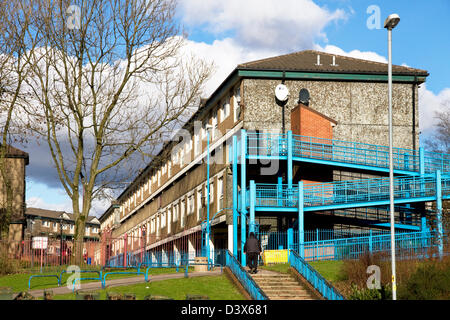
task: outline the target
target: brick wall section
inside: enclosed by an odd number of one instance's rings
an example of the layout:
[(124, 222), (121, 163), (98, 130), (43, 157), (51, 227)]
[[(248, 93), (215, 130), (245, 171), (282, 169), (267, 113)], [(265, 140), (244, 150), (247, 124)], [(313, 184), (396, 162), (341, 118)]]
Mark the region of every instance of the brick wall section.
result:
[(333, 124), (337, 123), (318, 112), (300, 103), (298, 106), (291, 110), (291, 127), (293, 134), (328, 139), (333, 139)]

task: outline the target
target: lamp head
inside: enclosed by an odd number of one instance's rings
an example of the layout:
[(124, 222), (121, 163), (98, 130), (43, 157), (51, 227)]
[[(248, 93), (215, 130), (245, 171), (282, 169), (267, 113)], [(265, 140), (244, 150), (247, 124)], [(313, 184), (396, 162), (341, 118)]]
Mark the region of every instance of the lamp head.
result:
[(400, 19), (399, 15), (394, 13), (394, 14), (389, 15), (386, 19), (384, 23), (384, 28), (391, 30), (396, 27), (397, 24), (399, 23)]

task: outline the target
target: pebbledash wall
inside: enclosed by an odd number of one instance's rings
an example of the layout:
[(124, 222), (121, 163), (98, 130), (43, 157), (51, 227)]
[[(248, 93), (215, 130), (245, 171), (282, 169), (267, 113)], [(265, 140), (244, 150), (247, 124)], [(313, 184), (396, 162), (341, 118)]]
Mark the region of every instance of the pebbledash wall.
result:
[[(290, 98), (286, 106), (286, 128), (290, 129), (290, 111), (298, 105), (298, 92), (305, 87), (310, 93), (310, 100), (309, 107), (335, 120), (338, 124), (334, 127), (333, 134), (334, 139), (382, 145), (388, 145), (388, 87), (387, 83), (343, 81), (318, 81), (286, 80), (285, 85), (289, 88)], [(243, 79), (243, 86), (245, 106), (244, 117), (244, 127), (249, 130), (268, 130), (281, 131), (281, 123), (282, 113), (281, 108), (275, 104), (274, 89), (281, 81), (277, 79)], [(394, 146), (413, 149), (418, 148), (419, 139), (418, 108), (418, 85), (410, 83), (393, 83), (393, 108)]]
[[(200, 160), (206, 160), (206, 136), (204, 128), (197, 132), (201, 141), (195, 141), (194, 121), (213, 124), (221, 133), (211, 139), (212, 150), (220, 155), (222, 163), (212, 163), (210, 173), (212, 190), (210, 216), (223, 209), (216, 217), (212, 228), (211, 247), (232, 249), (232, 210), (226, 209), (232, 207), (232, 175), (229, 156), (232, 135), (239, 134), (240, 129), (268, 132), (281, 132), (282, 109), (275, 103), (274, 88), (283, 80), (290, 92), (290, 98), (286, 106), (285, 122), (287, 131), (291, 128), (290, 111), (298, 105), (298, 92), (305, 87), (310, 93), (309, 107), (334, 120), (333, 139), (383, 145), (388, 145), (387, 64), (377, 64), (385, 73), (367, 71), (363, 74), (350, 70), (340, 73), (329, 73), (299, 68), (297, 78), (293, 72), (288, 79), (278, 66), (274, 57), (274, 67), (279, 72), (266, 72), (258, 68), (251, 70), (246, 66), (239, 65), (200, 108), (184, 128), (192, 133), (191, 148), (182, 147), (192, 158), (178, 166), (171, 152), (176, 143), (168, 144), (162, 154), (166, 154), (158, 164), (152, 163), (128, 186), (117, 200), (100, 218), (102, 234), (112, 238), (119, 238), (126, 234), (130, 236), (141, 236), (141, 227), (145, 225), (147, 232), (147, 248), (170, 241), (187, 234), (200, 234), (200, 223), (206, 219), (206, 164)], [(393, 104), (394, 146), (404, 148), (417, 149), (419, 145), (418, 102), (418, 86), (425, 81), (426, 71), (396, 66), (398, 77), (394, 78), (393, 91)], [(349, 171), (332, 170), (325, 181), (369, 177), (372, 175)], [(336, 56), (336, 60), (360, 65), (366, 63), (369, 69), (376, 63)], [(276, 217), (266, 217), (266, 223), (276, 223)], [(192, 211), (188, 211), (188, 201), (194, 200)], [(201, 150), (194, 152), (197, 142)], [(332, 57), (324, 53), (319, 53), (324, 57)], [(181, 206), (184, 201), (184, 218)], [(228, 113), (227, 117), (220, 119), (224, 113)], [(299, 169), (294, 172), (294, 180)], [(198, 243), (190, 245), (195, 247)]]

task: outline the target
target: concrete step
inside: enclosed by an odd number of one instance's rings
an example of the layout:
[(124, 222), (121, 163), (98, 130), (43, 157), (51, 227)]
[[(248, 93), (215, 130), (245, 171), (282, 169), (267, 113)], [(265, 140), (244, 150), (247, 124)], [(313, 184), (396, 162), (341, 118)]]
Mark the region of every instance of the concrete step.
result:
[(263, 288), (270, 289), (282, 288), (285, 289), (295, 289), (299, 288), (302, 289), (304, 288), (297, 283), (288, 284), (282, 283), (266, 284), (258, 283), (262, 290)]
[(297, 282), (290, 281), (288, 282), (262, 282), (256, 281), (256, 282), (259, 286), (272, 287), (283, 286), (288, 287), (299, 286), (303, 286)]
[(310, 297), (299, 297), (281, 296), (278, 296), (274, 297), (269, 297), (270, 300), (315, 300), (314, 298)]
[(292, 275), (279, 273), (272, 271), (265, 270), (261, 270), (256, 274), (252, 274), (251, 276), (268, 297), (271, 300), (315, 300), (315, 297), (311, 296), (309, 292), (305, 288), (302, 284), (297, 281)]

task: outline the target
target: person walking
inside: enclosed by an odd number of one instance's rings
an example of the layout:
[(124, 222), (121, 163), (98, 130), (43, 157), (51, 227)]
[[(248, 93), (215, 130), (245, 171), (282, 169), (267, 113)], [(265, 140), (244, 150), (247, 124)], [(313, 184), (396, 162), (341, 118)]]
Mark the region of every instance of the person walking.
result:
[(250, 269), (249, 273), (257, 274), (258, 258), (262, 251), (261, 249), (261, 245), (259, 241), (255, 236), (254, 232), (250, 232), (249, 236), (244, 246), (244, 253), (246, 253), (248, 258), (248, 264)]

